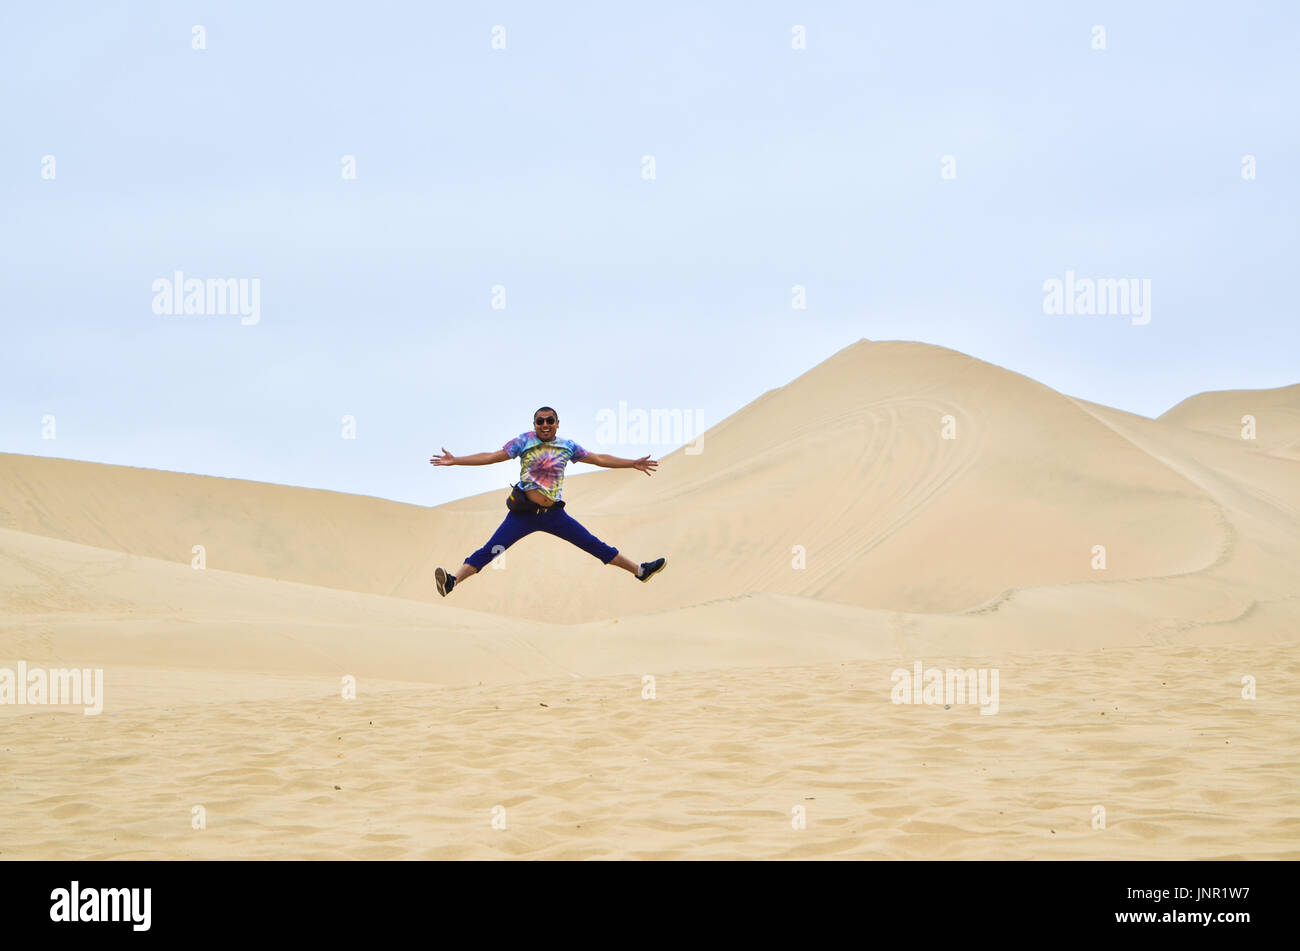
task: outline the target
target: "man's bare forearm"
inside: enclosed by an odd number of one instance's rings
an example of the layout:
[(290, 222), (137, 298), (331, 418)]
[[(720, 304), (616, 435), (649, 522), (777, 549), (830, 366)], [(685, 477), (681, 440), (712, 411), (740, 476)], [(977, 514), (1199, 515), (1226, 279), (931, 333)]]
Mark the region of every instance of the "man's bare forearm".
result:
[(608, 468), (629, 468), (635, 466), (636, 460), (630, 459), (626, 459), (603, 454), (590, 454), (579, 461), (585, 462), (589, 462), (598, 466)]
[(465, 456), (455, 457), (454, 465), (471, 466), (476, 466), (492, 464), (497, 460), (492, 458), (494, 454), (490, 452), (484, 452)]

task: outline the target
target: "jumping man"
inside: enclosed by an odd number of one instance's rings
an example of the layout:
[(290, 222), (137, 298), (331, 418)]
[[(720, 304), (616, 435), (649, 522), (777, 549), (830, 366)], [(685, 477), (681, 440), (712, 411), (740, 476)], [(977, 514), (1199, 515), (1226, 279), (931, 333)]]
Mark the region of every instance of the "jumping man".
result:
[(524, 432), (510, 441), (500, 450), (457, 457), (443, 448), (442, 455), (434, 455), (430, 461), (434, 466), (487, 465), (518, 457), (521, 464), (521, 479), (513, 487), (507, 502), (509, 513), (488, 542), (468, 557), (454, 577), (441, 567), (436, 569), (435, 578), (439, 594), (445, 597), (458, 584), (479, 571), (497, 555), (525, 536), (540, 530), (568, 541), (606, 564), (614, 564), (645, 582), (666, 566), (666, 558), (660, 558), (637, 565), (594, 536), (563, 510), (562, 489), (566, 463), (580, 461), (606, 468), (633, 468), (649, 474), (659, 464), (647, 456), (634, 460), (590, 452), (570, 440), (557, 438), (558, 414), (550, 407), (543, 407), (534, 412), (534, 431)]

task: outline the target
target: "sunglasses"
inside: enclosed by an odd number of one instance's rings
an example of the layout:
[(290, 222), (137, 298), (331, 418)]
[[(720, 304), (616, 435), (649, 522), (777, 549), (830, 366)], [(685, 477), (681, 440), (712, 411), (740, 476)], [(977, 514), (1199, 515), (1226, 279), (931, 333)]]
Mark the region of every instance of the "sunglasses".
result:
[(555, 416), (547, 416), (545, 417), (537, 417), (534, 421), (536, 425), (549, 425), (558, 421)]

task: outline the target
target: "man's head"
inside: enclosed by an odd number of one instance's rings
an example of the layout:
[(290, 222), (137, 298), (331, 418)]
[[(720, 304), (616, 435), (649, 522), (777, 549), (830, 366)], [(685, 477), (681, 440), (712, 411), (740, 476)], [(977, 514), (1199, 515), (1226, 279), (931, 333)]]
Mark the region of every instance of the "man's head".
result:
[(555, 436), (558, 426), (558, 415), (554, 409), (548, 406), (543, 406), (534, 412), (533, 417), (534, 432), (540, 440), (544, 442), (552, 440)]

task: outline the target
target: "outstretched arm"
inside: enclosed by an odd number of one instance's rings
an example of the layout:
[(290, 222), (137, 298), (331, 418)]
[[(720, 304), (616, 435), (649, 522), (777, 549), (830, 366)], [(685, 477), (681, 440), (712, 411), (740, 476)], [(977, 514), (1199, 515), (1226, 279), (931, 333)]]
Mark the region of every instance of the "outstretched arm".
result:
[(581, 458), (575, 461), (607, 468), (633, 468), (644, 472), (649, 476), (654, 469), (658, 467), (658, 462), (650, 459), (649, 455), (636, 459), (627, 459), (599, 453), (589, 452)]
[(484, 452), (466, 456), (457, 457), (443, 448), (442, 455), (435, 454), (430, 460), (431, 464), (437, 466), (451, 466), (455, 465), (468, 466), (486, 465), (508, 460), (509, 456), (503, 449), (490, 452)]

